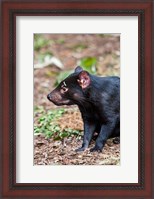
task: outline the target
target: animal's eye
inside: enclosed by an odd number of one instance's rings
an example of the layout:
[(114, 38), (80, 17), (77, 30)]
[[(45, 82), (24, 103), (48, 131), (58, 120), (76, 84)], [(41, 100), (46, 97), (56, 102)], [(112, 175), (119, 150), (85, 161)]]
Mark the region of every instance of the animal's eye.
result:
[(63, 92), (67, 92), (68, 88), (66, 87), (62, 87)]
[(67, 85), (66, 85), (65, 81), (64, 81), (61, 86), (61, 93), (64, 93), (68, 91)]
[(68, 91), (68, 88), (63, 85), (61, 87), (61, 93), (64, 93)]

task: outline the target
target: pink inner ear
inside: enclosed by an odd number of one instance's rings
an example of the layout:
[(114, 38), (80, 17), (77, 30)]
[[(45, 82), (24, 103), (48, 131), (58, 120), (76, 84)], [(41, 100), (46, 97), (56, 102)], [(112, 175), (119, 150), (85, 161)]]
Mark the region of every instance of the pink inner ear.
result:
[(87, 88), (85, 87), (89, 86), (90, 82), (90, 78), (88, 73), (86, 71), (82, 71), (79, 75), (80, 82), (80, 86), (83, 88)]

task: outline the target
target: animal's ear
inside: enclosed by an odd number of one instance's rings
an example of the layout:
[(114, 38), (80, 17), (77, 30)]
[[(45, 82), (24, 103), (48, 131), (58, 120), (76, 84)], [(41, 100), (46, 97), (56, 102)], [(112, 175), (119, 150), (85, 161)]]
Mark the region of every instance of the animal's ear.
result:
[(84, 70), (79, 66), (76, 67), (74, 72), (80, 72)]
[(85, 71), (81, 71), (83, 72), (80, 72), (78, 80), (77, 80), (79, 84), (82, 88), (82, 89), (87, 88), (90, 84), (91, 80), (90, 79), (89, 73)]

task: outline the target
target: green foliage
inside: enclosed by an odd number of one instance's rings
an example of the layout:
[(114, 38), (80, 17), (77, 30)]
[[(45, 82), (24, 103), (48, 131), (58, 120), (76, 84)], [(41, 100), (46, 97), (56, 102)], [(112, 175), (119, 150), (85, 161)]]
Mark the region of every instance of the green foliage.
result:
[(97, 61), (95, 57), (84, 57), (86, 58), (82, 58), (80, 61), (79, 65), (85, 70), (93, 74), (96, 74), (96, 65)]
[(58, 124), (56, 124), (56, 119), (60, 118), (64, 114), (66, 110), (62, 108), (61, 109), (57, 109), (50, 111), (45, 112), (42, 108), (43, 107), (35, 107), (34, 109), (35, 113), (34, 115), (41, 113), (41, 115), (38, 119), (38, 123), (34, 125), (34, 133), (35, 135), (46, 134), (44, 135), (48, 138), (52, 137), (56, 140), (60, 140), (66, 137), (68, 137), (72, 135), (80, 135), (81, 131), (68, 128), (63, 130), (62, 130)]
[(39, 113), (43, 113), (45, 111), (43, 107), (44, 106), (34, 106), (34, 113), (38, 113), (37, 114)]
[(56, 40), (56, 43), (59, 44), (64, 44), (65, 43), (65, 39), (63, 38), (58, 38), (60, 39)]
[(62, 114), (66, 111), (63, 109), (56, 109), (51, 111), (45, 112), (42, 107), (38, 107), (36, 108), (38, 109), (34, 108), (35, 115), (34, 113), (35, 116), (37, 111), (37, 115), (38, 113), (42, 113), (39, 115), (41, 115), (38, 119), (38, 124), (36, 125), (34, 125), (34, 134), (38, 134), (36, 135), (43, 133), (47, 136), (51, 136), (53, 133), (54, 132), (57, 130), (56, 125), (54, 126), (50, 125), (51, 122), (58, 118), (62, 116)]
[(34, 50), (37, 51), (38, 51), (42, 48), (46, 46), (47, 46), (51, 45), (52, 41), (48, 39), (46, 39), (40, 34), (34, 34)]
[[(85, 57), (87, 58), (82, 58), (79, 63), (79, 64), (83, 69), (84, 70), (85, 70), (92, 74), (96, 74), (96, 65), (97, 61), (95, 57)], [(73, 73), (74, 70), (66, 70), (68, 71), (63, 71), (58, 74), (56, 80), (55, 84), (53, 85), (57, 86), (58, 84), (72, 73)]]
[(82, 135), (81, 134), (81, 131), (72, 129), (71, 128), (67, 128), (63, 130), (59, 129), (59, 130), (55, 135), (57, 136), (54, 136), (54, 140), (60, 140), (66, 137), (69, 137), (73, 135), (78, 136)]

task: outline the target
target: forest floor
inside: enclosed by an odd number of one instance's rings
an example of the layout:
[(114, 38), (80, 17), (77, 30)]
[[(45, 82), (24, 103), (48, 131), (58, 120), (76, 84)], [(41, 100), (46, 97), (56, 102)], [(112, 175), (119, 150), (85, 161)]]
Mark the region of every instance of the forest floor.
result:
[[(120, 165), (120, 144), (114, 144), (112, 139), (108, 140), (103, 149), (101, 153), (95, 152), (90, 152), (89, 149), (93, 147), (95, 143), (93, 139), (88, 149), (83, 152), (75, 152), (75, 149), (79, 148), (82, 144), (83, 130), (83, 125), (80, 113), (76, 106), (63, 106), (63, 108), (67, 110), (64, 114), (57, 119), (56, 122), (60, 127), (62, 129), (68, 128), (80, 130), (82, 135), (74, 135), (64, 138), (60, 140), (55, 140), (54, 137), (47, 137), (43, 132), (37, 135), (34, 135), (34, 165)], [(50, 41), (50, 44), (43, 47), (34, 51), (34, 64), (37, 63), (40, 57), (38, 57), (46, 52), (49, 52), (63, 63), (63, 70), (69, 70), (75, 68), (79, 60), (85, 57), (96, 57), (97, 61), (97, 74), (106, 76), (109, 75), (120, 75), (120, 69), (119, 67), (120, 63), (120, 42), (119, 36), (115, 35), (110, 36), (88, 35), (61, 35), (55, 34), (53, 35), (47, 34), (43, 36), (46, 40)], [(43, 111), (46, 113), (50, 110), (56, 110), (58, 106), (56, 106), (47, 100), (47, 94), (55, 87), (54, 84), (56, 80), (56, 75), (61, 70), (54, 66), (49, 66), (44, 68), (34, 69), (34, 125), (39, 126), (38, 118), (41, 116), (41, 112), (37, 112), (35, 109), (39, 107), (43, 107)]]
[[(97, 152), (90, 152), (89, 149), (88, 149), (83, 152), (75, 152), (75, 149), (82, 145), (82, 141), (81, 137), (77, 138), (76, 136), (69, 137), (62, 141), (56, 141), (51, 138), (49, 139), (46, 138), (42, 135), (38, 136), (34, 136), (34, 146), (35, 147), (34, 154), (34, 165), (119, 165), (120, 163), (120, 148), (119, 144), (113, 144), (112, 139), (108, 140), (101, 153)], [(95, 141), (92, 141), (90, 148), (94, 146)]]

